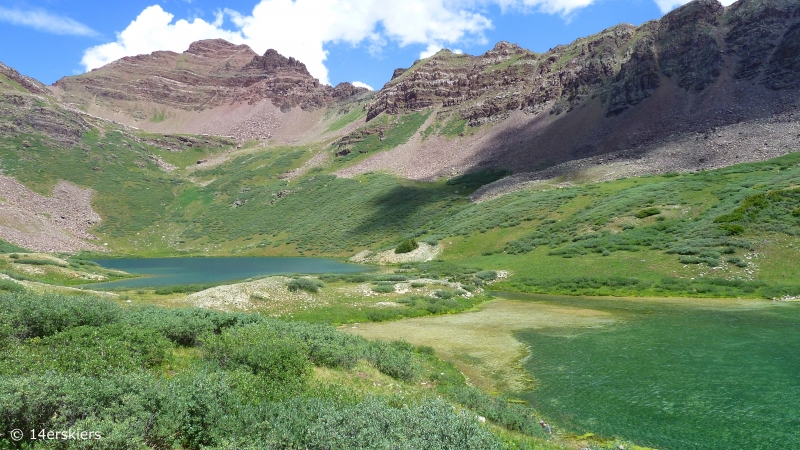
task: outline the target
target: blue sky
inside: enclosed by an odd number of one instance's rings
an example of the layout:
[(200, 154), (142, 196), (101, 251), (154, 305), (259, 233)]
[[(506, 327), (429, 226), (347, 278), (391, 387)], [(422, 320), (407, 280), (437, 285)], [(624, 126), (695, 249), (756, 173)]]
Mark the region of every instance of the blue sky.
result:
[(404, 0), (400, 3), (380, 0), (130, 0), (122, 2), (110, 0), (0, 0), (0, 61), (47, 84), (67, 75), (78, 74), (123, 56), (162, 50), (184, 51), (193, 40), (216, 37), (250, 45), (259, 54), (273, 47), (286, 56), (293, 56), (306, 64), (313, 75), (334, 85), (343, 81), (357, 81), (378, 89), (389, 80), (394, 69), (411, 65), (416, 59), (431, 54), (441, 47), (480, 55), (502, 39), (541, 52), (622, 22), (638, 24), (655, 19), (687, 0)]

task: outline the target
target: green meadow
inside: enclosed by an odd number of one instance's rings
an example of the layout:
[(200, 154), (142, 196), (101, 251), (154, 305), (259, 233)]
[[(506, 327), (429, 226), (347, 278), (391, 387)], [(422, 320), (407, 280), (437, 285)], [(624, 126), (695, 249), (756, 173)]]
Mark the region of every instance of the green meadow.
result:
[[(509, 174), (506, 170), (481, 171), (432, 182), (409, 181), (383, 172), (338, 179), (334, 171), (406, 142), (417, 133), (450, 137), (466, 132), (463, 120), (442, 120), (421, 131), (430, 114), (375, 118), (357, 139), (277, 147), (251, 142), (239, 146), (222, 138), (164, 136), (121, 130), (109, 125), (86, 132), (78, 146), (64, 147), (35, 134), (0, 140), (0, 170), (46, 196), (61, 179), (96, 191), (91, 204), (103, 222), (91, 230), (118, 256), (330, 256), (344, 259), (363, 251), (413, 250), (418, 241), (442, 248), (435, 260), (393, 264), (374, 274), (303, 276), (291, 273), (264, 293), (247, 290), (270, 283), (255, 278), (236, 285), (251, 309), (224, 312), (186, 307), (211, 284), (116, 291), (105, 298), (66, 294), (71, 286), (128, 277), (90, 262), (107, 254), (43, 255), (0, 240), (0, 346), (0, 401), (4, 428), (82, 426), (103, 431), (111, 443), (132, 443), (139, 447), (210, 448), (246, 447), (253, 439), (286, 449), (323, 446), (389, 448), (398, 442), (409, 448), (633, 448), (631, 442), (680, 449), (681, 419), (662, 429), (659, 413), (620, 415), (614, 410), (648, 399), (628, 395), (610, 382), (597, 392), (568, 393), (570, 383), (558, 384), (564, 368), (577, 386), (594, 386), (580, 374), (599, 366), (569, 355), (616, 355), (615, 345), (652, 329), (665, 339), (714, 321), (706, 312), (691, 320), (667, 307), (650, 311), (670, 320), (654, 325), (645, 312), (621, 313), (617, 298), (640, 299), (712, 298), (719, 310), (747, 299), (794, 300), (800, 295), (800, 154), (708, 171), (667, 174), (569, 185), (554, 179), (480, 203), (470, 202), (470, 193)], [(491, 292), (571, 295), (539, 302), (533, 313), (515, 304), (492, 301)], [(337, 131), (362, 118), (364, 112), (355, 108), (327, 115), (328, 131)], [(556, 438), (546, 439), (536, 419), (545, 418), (557, 426)], [(325, 164), (298, 171), (319, 152), (331, 153)], [(679, 366), (664, 386), (670, 390), (692, 367)], [(699, 448), (726, 442), (728, 425), (713, 430), (720, 438)], [(465, 344), (451, 330), (467, 330), (473, 340)], [(734, 315), (726, 317), (731, 326), (752, 320)], [(374, 338), (412, 342), (367, 341), (342, 330)], [(277, 293), (290, 300), (277, 305), (268, 295)], [(667, 357), (653, 360), (654, 367), (674, 364)], [(712, 341), (714, 333), (698, 333), (696, 339)], [(763, 388), (772, 395), (780, 391), (778, 383)], [(772, 316), (753, 318), (756, 329)], [(639, 368), (620, 374), (635, 379)], [(769, 411), (781, 426), (780, 411)]]

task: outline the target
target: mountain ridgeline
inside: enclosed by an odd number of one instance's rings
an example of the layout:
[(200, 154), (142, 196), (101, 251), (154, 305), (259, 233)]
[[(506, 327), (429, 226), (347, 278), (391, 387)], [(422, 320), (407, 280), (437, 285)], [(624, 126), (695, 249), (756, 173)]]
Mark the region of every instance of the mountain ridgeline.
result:
[[(503, 41), (479, 57), (443, 51), (392, 73), (392, 79), (377, 93), (345, 83), (332, 87), (313, 79), (303, 63), (270, 50), (259, 56), (248, 47), (219, 40), (195, 41), (185, 53), (163, 52), (127, 57), (82, 75), (66, 77), (49, 87), (0, 64), (0, 238), (20, 247), (43, 251), (110, 250), (142, 254), (308, 254), (346, 256), (420, 237), (444, 237), (488, 232), (498, 227), (519, 229), (477, 252), (520, 254), (535, 250), (543, 238), (524, 238), (525, 231), (575, 216), (568, 235), (548, 244), (558, 248), (587, 230), (618, 233), (632, 229), (622, 218), (647, 222), (635, 215), (651, 207), (669, 220), (673, 210), (706, 220), (684, 233), (719, 233), (714, 204), (729, 212), (778, 183), (792, 189), (793, 154), (779, 164), (780, 173), (764, 172), (762, 186), (720, 173), (706, 189), (698, 182), (668, 177), (658, 192), (689, 188), (683, 199), (672, 205), (669, 195), (647, 196), (623, 182), (602, 193), (610, 203), (604, 212), (588, 213), (588, 205), (559, 209), (581, 201), (576, 185), (634, 177), (694, 172), (783, 157), (800, 149), (800, 3), (787, 0), (742, 0), (726, 8), (714, 0), (696, 0), (639, 27), (622, 24), (540, 54)], [(549, 186), (574, 189), (561, 195), (536, 191)], [(63, 210), (70, 204), (81, 204), (80, 214), (59, 214)], [(504, 195), (530, 186), (529, 196)], [(700, 247), (712, 249), (725, 240), (711, 240)], [(740, 233), (738, 222), (725, 228)], [(775, 198), (795, 198), (785, 191)]]
[(377, 169), (390, 171), (408, 178), (427, 180), (488, 167), (503, 168), (516, 173), (537, 171), (571, 161), (611, 154), (626, 159), (675, 145), (679, 151), (660, 156), (661, 164), (645, 164), (640, 173), (719, 167), (744, 160), (759, 160), (782, 153), (777, 149), (754, 155), (747, 139), (723, 140), (731, 151), (719, 153), (678, 139), (714, 133), (718, 128), (739, 125), (734, 134), (748, 135), (748, 126), (765, 121), (781, 122), (772, 132), (780, 148), (797, 141), (784, 142), (798, 104), (800, 81), (800, 6), (792, 0), (742, 0), (726, 8), (714, 0), (697, 0), (638, 27), (624, 23), (540, 54), (503, 41), (481, 56), (460, 55), (444, 50), (405, 69), (396, 69), (390, 82), (373, 95), (346, 82), (335, 87), (319, 84), (300, 62), (269, 50), (261, 57), (247, 47), (216, 40), (195, 42), (185, 53), (164, 52), (128, 57), (80, 76), (64, 77), (52, 87), (58, 99), (95, 115), (151, 131), (212, 134), (285, 143), (313, 142), (336, 137), (319, 124), (326, 110), (348, 102), (367, 111), (357, 122), (365, 126), (342, 138), (345, 143), (359, 142), (372, 133), (381, 138), (394, 123), (367, 126), (377, 118), (433, 111), (425, 137), (391, 154), (374, 157), (339, 174), (348, 176)]

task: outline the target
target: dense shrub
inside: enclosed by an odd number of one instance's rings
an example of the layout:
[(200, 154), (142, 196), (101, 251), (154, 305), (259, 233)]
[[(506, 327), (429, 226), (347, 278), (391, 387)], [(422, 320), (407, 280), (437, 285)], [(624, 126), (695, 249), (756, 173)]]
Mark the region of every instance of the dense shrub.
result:
[(311, 293), (317, 293), (320, 288), (324, 287), (324, 283), (322, 281), (308, 278), (299, 278), (291, 280), (288, 284), (287, 289), (292, 292), (305, 291)]
[(212, 333), (219, 333), (226, 328), (260, 322), (262, 318), (257, 315), (238, 313), (225, 313), (208, 309), (194, 308), (167, 309), (153, 306), (143, 306), (129, 309), (122, 319), (125, 323), (142, 328), (154, 329), (176, 344), (184, 346), (194, 346), (201, 335)]
[(61, 267), (68, 267), (65, 264), (55, 261), (48, 259), (17, 259), (13, 262), (16, 264), (35, 265), (45, 266), (46, 265), (51, 265)]
[(213, 284), (189, 284), (187, 285), (174, 285), (156, 289), (154, 293), (158, 295), (169, 295), (177, 293), (191, 293), (198, 292), (203, 290), (208, 289), (214, 286)]
[(27, 290), (24, 286), (16, 282), (10, 280), (4, 279), (0, 279), (0, 291), (13, 292), (21, 292)]
[(497, 277), (497, 272), (495, 271), (480, 271), (475, 274), (475, 278), (476, 277), (484, 281), (492, 281), (496, 279)]
[(100, 327), (92, 326), (75, 327), (37, 341), (33, 346), (41, 359), (39, 366), (65, 373), (78, 373), (88, 375), (99, 375), (116, 370), (127, 371), (151, 368), (165, 361), (169, 355), (172, 345), (168, 340), (155, 331), (136, 328), (122, 324), (115, 324)]
[(434, 294), (437, 298), (444, 299), (449, 299), (451, 298), (455, 295), (453, 291), (445, 290), (436, 290), (435, 292), (434, 290)]
[(535, 418), (531, 409), (522, 404), (510, 402), (508, 398), (500, 395), (494, 396), (472, 386), (456, 385), (445, 388), (449, 397), (475, 411), (493, 422), (511, 430), (530, 435), (539, 435), (542, 431)]
[(377, 284), (379, 285), (372, 286), (372, 291), (379, 293), (391, 293), (395, 292), (395, 285), (393, 284)]
[(375, 275), (373, 278), (374, 281), (379, 281), (400, 282), (407, 281), (408, 277), (404, 275), (396, 274), (389, 274), (385, 275)]
[(253, 324), (246, 326), (226, 329), (218, 335), (209, 335), (202, 338), (203, 345), (207, 356), (219, 362), (222, 368), (227, 369), (245, 368), (262, 377), (270, 383), (282, 386), (302, 386), (310, 374), (311, 368), (308, 347), (299, 339), (290, 335), (280, 335), (266, 324)]
[(387, 308), (385, 309), (373, 309), (367, 312), (366, 315), (369, 320), (373, 322), (381, 322), (386, 321), (393, 320), (407, 316), (407, 312), (401, 309), (397, 308)]
[(396, 254), (408, 253), (418, 248), (419, 244), (412, 239), (408, 239), (401, 242), (395, 249)]
[[(358, 336), (341, 333), (333, 327), (245, 315), (189, 309), (111, 308), (109, 302), (87, 297), (59, 297), (26, 292), (22, 294), (0, 294), (0, 328), (13, 323), (20, 339), (3, 340), (0, 365), (0, 429), (64, 429), (91, 430), (102, 433), (102, 441), (69, 443), (70, 448), (253, 448), (323, 448), (461, 448), (502, 449), (501, 440), (479, 424), (472, 412), (457, 413), (452, 406), (440, 399), (415, 402), (414, 397), (380, 399), (338, 385), (303, 385), (313, 364), (331, 367), (351, 368), (364, 359), (383, 373), (400, 380), (412, 381), (421, 373), (417, 358), (433, 349), (417, 349), (405, 342), (371, 342)], [(173, 344), (165, 337), (182, 319), (194, 323), (171, 338), (188, 344), (202, 329), (202, 345), (196, 350), (175, 353), (190, 356), (190, 361), (177, 362), (170, 357)], [(24, 322), (17, 316), (30, 305), (37, 320)], [(40, 444), (25, 437), (20, 448), (37, 448)]]
[(72, 327), (85, 326), (101, 326), (118, 322), (122, 313), (121, 308), (112, 302), (97, 297), (81, 296), (67, 296), (49, 293), (40, 295), (22, 292), (0, 295), (0, 322), (4, 322), (13, 328), (13, 335), (21, 339), (49, 336)]

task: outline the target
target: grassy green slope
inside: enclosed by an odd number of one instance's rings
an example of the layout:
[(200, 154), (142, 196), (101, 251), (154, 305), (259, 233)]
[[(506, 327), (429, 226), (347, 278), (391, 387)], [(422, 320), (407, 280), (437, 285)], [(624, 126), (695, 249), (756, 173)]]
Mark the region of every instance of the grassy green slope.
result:
[[(537, 292), (628, 294), (795, 296), (800, 267), (795, 250), (800, 236), (799, 154), (792, 154), (770, 161), (696, 173), (642, 177), (567, 187), (543, 186), (472, 205), (465, 196), (481, 185), (503, 176), (503, 172), (473, 174), (446, 182), (418, 183), (383, 174), (368, 174), (352, 179), (338, 179), (329, 173), (375, 152), (404, 143), (424, 124), (427, 114), (416, 113), (401, 117), (375, 119), (368, 127), (381, 127), (381, 134), (366, 134), (346, 145), (352, 152), (291, 181), (285, 176), (320, 151), (335, 153), (338, 147), (322, 143), (310, 146), (258, 148), (254, 143), (238, 150), (206, 138), (207, 146), (187, 146), (178, 138), (136, 134), (105, 125), (85, 133), (81, 142), (71, 148), (59, 147), (41, 135), (19, 134), (0, 139), (0, 169), (39, 192), (48, 194), (58, 179), (96, 190), (93, 205), (104, 221), (93, 231), (118, 252), (137, 255), (204, 254), (285, 255), (349, 255), (365, 248), (388, 248), (407, 238), (432, 238), (445, 242), (444, 260), (477, 268), (510, 269), (516, 274), (501, 288)], [(221, 162), (195, 167), (194, 161), (217, 155)], [(157, 165), (159, 158), (178, 167), (170, 172)], [(159, 138), (177, 151), (150, 144)]]

